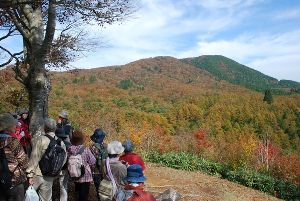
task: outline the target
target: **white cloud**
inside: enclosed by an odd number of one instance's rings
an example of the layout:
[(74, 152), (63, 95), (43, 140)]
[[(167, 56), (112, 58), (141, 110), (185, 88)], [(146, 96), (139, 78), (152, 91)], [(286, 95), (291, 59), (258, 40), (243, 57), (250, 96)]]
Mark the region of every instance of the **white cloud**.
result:
[(300, 40), (299, 42), (300, 29), (293, 32), (275, 35), (270, 35), (266, 34), (264, 35), (248, 36), (244, 35), (232, 40), (202, 41), (198, 42), (197, 46), (185, 52), (177, 54), (179, 58), (203, 55), (222, 55), (228, 57), (248, 66), (256, 69), (268, 75), (274, 76), (275, 78), (282, 79), (290, 79), (300, 81), (300, 58), (298, 54), (300, 51)]
[[(206, 54), (218, 54), (226, 56), (279, 79), (291, 79), (300, 81), (300, 71), (299, 60), (300, 44), (299, 40), (300, 30), (296, 23), (291, 26), (291, 20), (300, 18), (300, 9), (299, 4), (283, 8), (263, 7), (264, 4), (271, 4), (271, 0), (141, 0), (140, 10), (134, 16), (121, 24), (116, 24), (108, 26), (104, 29), (97, 26), (89, 26), (84, 28), (93, 36), (104, 40), (106, 48), (100, 47), (86, 54), (87, 56), (76, 61), (71, 65), (81, 68), (88, 68), (122, 64), (143, 58), (158, 56), (190, 57)], [(3, 45), (15, 50), (20, 47), (20, 41), (9, 40)], [(273, 22), (281, 33), (274, 33), (269, 24)]]
[(287, 79), (296, 81), (300, 82), (300, 58), (298, 54), (295, 54), (291, 55), (287, 55), (275, 57), (268, 57), (261, 59), (257, 59), (249, 63), (248, 65), (268, 75), (275, 77), (279, 79)]
[[(235, 1), (238, 3), (226, 4), (221, 4), (229, 8), (225, 10), (221, 9), (213, 12), (203, 9), (203, 5), (199, 1), (185, 0), (181, 1), (167, 0), (143, 0), (141, 10), (135, 14), (135, 18), (129, 20), (120, 25), (116, 24), (103, 29), (96, 26), (89, 27), (90, 33), (102, 33), (102, 35), (108, 42), (109, 48), (96, 50), (92, 55), (87, 58), (81, 59), (74, 64), (78, 67), (84, 67), (87, 63), (89, 67), (96, 67), (108, 65), (122, 64), (146, 57), (165, 55), (176, 55), (180, 46), (187, 46), (187, 42), (192, 43), (194, 39), (188, 37), (195, 37), (198, 35), (202, 38), (210, 38), (222, 30), (228, 29), (232, 26), (239, 23), (249, 13), (245, 12), (240, 12), (234, 16), (231, 10), (236, 9), (243, 5), (242, 1)], [(220, 5), (216, 1), (211, 1), (210, 6)], [(92, 64), (91, 60), (97, 60), (98, 62)], [(118, 58), (117, 61), (113, 59)]]

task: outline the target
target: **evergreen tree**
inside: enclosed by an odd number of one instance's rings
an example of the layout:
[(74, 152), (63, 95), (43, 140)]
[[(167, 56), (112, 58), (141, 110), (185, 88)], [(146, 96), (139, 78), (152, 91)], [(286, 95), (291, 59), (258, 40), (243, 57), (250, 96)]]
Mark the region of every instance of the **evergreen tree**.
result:
[(273, 98), (270, 90), (266, 90), (265, 93), (265, 95), (263, 101), (265, 101), (269, 104), (271, 104), (273, 102)]

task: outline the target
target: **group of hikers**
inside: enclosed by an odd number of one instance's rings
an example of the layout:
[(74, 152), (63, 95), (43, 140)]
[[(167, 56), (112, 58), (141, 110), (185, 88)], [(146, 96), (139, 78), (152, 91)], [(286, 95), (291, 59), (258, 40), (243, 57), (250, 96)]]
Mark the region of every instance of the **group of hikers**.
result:
[[(25, 189), (34, 188), (38, 195), (40, 201), (48, 201), (52, 200), (52, 192), (53, 182), (58, 178), (60, 187), (60, 201), (68, 201), (68, 190), (69, 182), (74, 182), (75, 186), (75, 194), (74, 196), (76, 201), (88, 201), (91, 183), (94, 183), (97, 194), (96, 200), (100, 201), (105, 200), (123, 201), (127, 200), (132, 201), (138, 200), (149, 201), (155, 200), (152, 194), (144, 190), (144, 183), (146, 179), (144, 175), (145, 165), (141, 157), (133, 152), (134, 145), (130, 140), (126, 140), (122, 143), (118, 141), (112, 141), (106, 145), (104, 141), (106, 134), (101, 128), (97, 128), (90, 137), (91, 143), (87, 143), (86, 139), (86, 134), (79, 130), (73, 129), (68, 119), (68, 114), (65, 110), (61, 112), (57, 121), (50, 118), (44, 119), (44, 133), (40, 136), (32, 138), (29, 131), (28, 110), (24, 109), (16, 113), (0, 113), (0, 201), (23, 201), (25, 196)], [(92, 144), (87, 147), (86, 144)]]

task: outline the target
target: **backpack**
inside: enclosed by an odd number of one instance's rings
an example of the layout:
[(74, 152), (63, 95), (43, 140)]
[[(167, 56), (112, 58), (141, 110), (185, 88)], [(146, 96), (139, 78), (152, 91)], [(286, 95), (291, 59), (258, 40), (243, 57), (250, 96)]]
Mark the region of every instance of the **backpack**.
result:
[(4, 149), (4, 147), (0, 149), (0, 191), (3, 192), (7, 191), (8, 190), (12, 187), (12, 174), (9, 170), (8, 163)]
[[(152, 194), (143, 190), (134, 190), (132, 196), (128, 199), (125, 200), (127, 201), (156, 201), (156, 200)], [(167, 200), (169, 200), (168, 198)]]
[(84, 177), (85, 171), (85, 165), (84, 167), (82, 156), (81, 156), (84, 151), (86, 147), (84, 146), (82, 146), (79, 150), (77, 154), (69, 156), (68, 163), (68, 171), (71, 178), (75, 180), (80, 179), (83, 175)]
[(57, 140), (49, 135), (48, 134), (44, 135), (50, 139), (50, 142), (48, 146), (39, 163), (39, 166), (43, 176), (47, 176), (54, 177), (59, 175), (61, 171), (65, 161), (66, 155), (66, 151), (62, 148), (61, 143), (62, 143), (61, 139), (58, 138)]
[(105, 149), (104, 145), (101, 145), (97, 143), (96, 142), (93, 146), (97, 148), (99, 150), (99, 154), (100, 155), (96, 156), (96, 165), (99, 170), (99, 171), (101, 174), (102, 177), (103, 175), (103, 162), (106, 157), (107, 159), (108, 154), (106, 148)]
[(98, 194), (101, 201), (109, 201), (113, 200), (114, 197), (117, 191), (117, 186), (113, 176), (111, 172), (109, 161), (109, 158), (106, 159), (105, 167), (103, 167), (104, 171), (106, 170), (108, 174), (108, 178), (103, 176), (104, 179), (101, 181), (98, 190)]
[(109, 179), (104, 178), (100, 183), (98, 191), (99, 196), (101, 201), (109, 201), (113, 200), (114, 196), (113, 195), (113, 186), (112, 181), (108, 180)]
[(121, 189), (122, 188), (118, 189), (115, 200), (122, 201), (155, 201), (155, 199), (152, 194), (143, 190), (137, 190), (139, 189), (133, 190), (129, 190)]

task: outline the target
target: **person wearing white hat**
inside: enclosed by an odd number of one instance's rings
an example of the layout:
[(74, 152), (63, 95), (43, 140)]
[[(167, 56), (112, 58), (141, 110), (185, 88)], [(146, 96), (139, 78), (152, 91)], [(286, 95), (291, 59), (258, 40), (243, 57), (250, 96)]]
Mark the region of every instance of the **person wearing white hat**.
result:
[(107, 146), (108, 157), (106, 160), (106, 170), (108, 164), (110, 165), (110, 169), (113, 176), (116, 182), (116, 184), (118, 187), (126, 185), (125, 184), (123, 180), (123, 179), (127, 174), (127, 168), (119, 159), (119, 158), (124, 151), (124, 147), (123, 147), (121, 142), (117, 141), (111, 141)]

